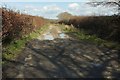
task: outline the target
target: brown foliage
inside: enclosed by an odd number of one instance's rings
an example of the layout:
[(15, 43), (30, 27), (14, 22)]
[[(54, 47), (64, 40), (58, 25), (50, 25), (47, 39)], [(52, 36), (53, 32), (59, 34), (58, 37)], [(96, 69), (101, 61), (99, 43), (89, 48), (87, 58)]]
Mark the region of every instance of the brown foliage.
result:
[(120, 42), (120, 16), (81, 16), (83, 17), (79, 16), (74, 16), (76, 17), (71, 18), (68, 22), (62, 21), (60, 23), (62, 22), (70, 25), (72, 24), (77, 28), (85, 30), (88, 34), (94, 34), (103, 39), (111, 40), (115, 41)]
[(2, 8), (2, 38), (3, 42), (5, 41), (6, 43), (6, 40), (9, 41), (16, 39), (18, 39), (22, 37), (22, 36), (30, 33), (35, 30), (39, 28), (45, 23), (44, 19), (36, 16), (32, 16), (25, 14), (20, 14), (19, 12), (15, 12), (12, 10), (4, 8)]

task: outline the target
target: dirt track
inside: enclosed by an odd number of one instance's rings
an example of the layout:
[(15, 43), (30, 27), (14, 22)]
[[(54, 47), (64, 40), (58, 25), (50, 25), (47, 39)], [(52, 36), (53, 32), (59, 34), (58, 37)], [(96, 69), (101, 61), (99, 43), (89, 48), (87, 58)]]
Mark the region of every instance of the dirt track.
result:
[(92, 78), (98, 78), (103, 77), (107, 78), (114, 77), (119, 77), (120, 73), (120, 65), (118, 61), (118, 57), (117, 52), (116, 50), (110, 50), (106, 48), (100, 47), (93, 44), (87, 43), (83, 41), (78, 40), (73, 37), (71, 37), (68, 35), (64, 34), (60, 27), (58, 26), (50, 25), (50, 26), (47, 31), (44, 32), (43, 35), (39, 36), (38, 38), (28, 42), (24, 50), (22, 51), (20, 56), (14, 61), (9, 61), (9, 62), (8, 66), (4, 67), (3, 70), (4, 76), (15, 78)]

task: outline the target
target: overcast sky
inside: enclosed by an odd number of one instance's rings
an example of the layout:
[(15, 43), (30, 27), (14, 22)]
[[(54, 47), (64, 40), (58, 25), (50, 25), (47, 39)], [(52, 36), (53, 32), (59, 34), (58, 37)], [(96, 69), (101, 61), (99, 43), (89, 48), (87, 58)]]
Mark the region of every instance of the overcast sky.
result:
[(44, 2), (45, 0), (42, 3), (42, 0), (37, 2), (37, 1), (35, 2), (35, 0), (34, 1), (34, 2), (32, 2), (33, 0), (29, 0), (29, 2), (25, 2), (21, 0), (23, 2), (9, 2), (9, 0), (6, 0), (6, 2), (3, 2), (2, 5), (6, 4), (8, 8), (14, 9), (15, 10), (19, 10), (23, 13), (27, 13), (28, 14), (42, 16), (46, 18), (56, 19), (58, 17), (56, 17), (59, 13), (64, 12), (68, 12), (74, 15), (86, 16), (87, 15), (112, 15), (117, 13), (116, 9), (114, 8), (116, 7), (105, 6), (104, 7), (102, 6), (92, 7), (89, 5), (85, 3), (89, 1), (90, 0), (78, 0), (77, 2), (73, 2), (76, 0), (69, 0), (72, 2), (61, 2), (62, 0), (59, 2), (52, 2), (55, 0), (51, 1), (51, 0)]

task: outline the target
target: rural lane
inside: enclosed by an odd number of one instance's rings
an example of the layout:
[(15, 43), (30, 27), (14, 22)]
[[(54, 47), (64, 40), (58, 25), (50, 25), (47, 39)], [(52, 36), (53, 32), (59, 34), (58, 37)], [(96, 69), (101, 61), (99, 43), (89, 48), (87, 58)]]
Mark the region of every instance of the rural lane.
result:
[(26, 46), (19, 56), (15, 61), (10, 61), (7, 66), (3, 68), (3, 76), (7, 76), (9, 78), (98, 78), (102, 77), (107, 78), (115, 77), (119, 77), (120, 71), (120, 65), (118, 61), (118, 57), (117, 52), (116, 50), (109, 50), (108, 48), (97, 46), (91, 43), (88, 43), (84, 41), (79, 40), (64, 33), (60, 27), (61, 26), (51, 25), (49, 27), (42, 35), (35, 39), (30, 41), (26, 44)]

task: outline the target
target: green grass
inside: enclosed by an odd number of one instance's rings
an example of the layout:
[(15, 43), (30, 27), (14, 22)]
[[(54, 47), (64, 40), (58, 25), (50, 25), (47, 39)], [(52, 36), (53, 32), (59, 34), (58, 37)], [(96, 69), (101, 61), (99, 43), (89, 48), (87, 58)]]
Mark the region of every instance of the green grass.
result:
[(67, 33), (72, 33), (72, 35), (77, 37), (78, 39), (88, 42), (93, 43), (100, 46), (104, 46), (109, 48), (120, 49), (120, 45), (118, 43), (110, 41), (104, 40), (100, 38), (99, 38), (95, 35), (90, 35), (86, 34), (83, 30), (79, 30), (73, 27), (68, 28), (70, 29), (65, 28), (64, 29), (62, 25), (62, 27), (64, 32)]
[(5, 46), (5, 51), (4, 51), (2, 56), (7, 59), (11, 60), (16, 58), (17, 56), (25, 46), (25, 42), (26, 43), (31, 40), (36, 38), (42, 34), (48, 27), (48, 24), (45, 25), (39, 29), (34, 32), (33, 32), (28, 35), (23, 36), (21, 39), (13, 41), (6, 47)]

